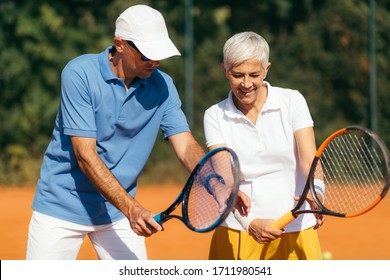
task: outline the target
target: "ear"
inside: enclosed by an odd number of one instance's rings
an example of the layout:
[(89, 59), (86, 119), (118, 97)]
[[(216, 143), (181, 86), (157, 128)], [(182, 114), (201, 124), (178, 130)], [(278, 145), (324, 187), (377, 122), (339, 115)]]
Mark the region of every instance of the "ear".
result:
[(221, 67), (226, 77), (227, 77), (228, 74), (226, 69), (223, 63), (221, 63)]
[(266, 69), (267, 73), (268, 71), (271, 66), (271, 62), (268, 62), (268, 64)]
[(266, 70), (265, 68), (265, 72), (264, 79), (266, 77), (271, 66), (271, 65), (270, 61), (267, 65)]
[(114, 43), (115, 47), (118, 52), (123, 52), (125, 46), (123, 45), (127, 42), (117, 37), (114, 38)]

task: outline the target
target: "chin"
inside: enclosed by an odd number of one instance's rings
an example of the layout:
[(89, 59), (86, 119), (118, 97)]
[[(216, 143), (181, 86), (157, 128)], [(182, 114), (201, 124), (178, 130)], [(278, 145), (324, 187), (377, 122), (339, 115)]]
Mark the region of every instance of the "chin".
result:
[(138, 76), (140, 78), (144, 79), (148, 78), (152, 75), (153, 71), (145, 73), (143, 73)]

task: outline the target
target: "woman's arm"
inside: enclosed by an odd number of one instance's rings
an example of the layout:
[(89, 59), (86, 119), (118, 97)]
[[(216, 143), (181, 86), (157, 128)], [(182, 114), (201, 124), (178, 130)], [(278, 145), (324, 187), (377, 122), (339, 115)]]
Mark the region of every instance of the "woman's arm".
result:
[[(297, 131), (294, 134), (298, 150), (300, 165), (303, 174), (306, 180), (309, 176), (311, 165), (316, 153), (316, 149), (314, 129), (311, 127), (307, 127), (309, 128), (304, 128)], [(315, 214), (317, 221), (315, 228), (319, 228), (323, 224), (324, 220), (322, 215)], [(318, 209), (317, 205), (309, 193), (307, 200), (309, 204), (312, 209)], [(295, 197), (295, 200), (299, 200), (299, 197)]]

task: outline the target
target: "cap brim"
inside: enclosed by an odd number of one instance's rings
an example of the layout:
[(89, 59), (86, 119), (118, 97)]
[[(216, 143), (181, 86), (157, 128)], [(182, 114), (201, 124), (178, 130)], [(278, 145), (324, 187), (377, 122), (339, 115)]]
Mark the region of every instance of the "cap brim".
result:
[(181, 55), (173, 43), (170, 39), (160, 41), (148, 42), (133, 41), (134, 43), (143, 55), (152, 60), (161, 60), (174, 56), (179, 56)]

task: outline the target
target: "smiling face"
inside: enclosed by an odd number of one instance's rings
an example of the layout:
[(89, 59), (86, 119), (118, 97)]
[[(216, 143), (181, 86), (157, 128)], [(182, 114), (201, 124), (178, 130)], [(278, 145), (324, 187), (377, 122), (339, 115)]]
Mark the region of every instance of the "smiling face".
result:
[(264, 38), (258, 34), (250, 31), (235, 34), (225, 42), (223, 49), (223, 63), (222, 67), (228, 80), (233, 93), (233, 101), (237, 108), (254, 122), (257, 118), (257, 116), (266, 100), (267, 96), (267, 88), (263, 82), (271, 65), (269, 61), (269, 48), (268, 44)]
[(270, 67), (270, 63), (268, 63), (266, 69), (265, 69), (260, 61), (256, 59), (247, 60), (240, 64), (235, 66), (228, 70), (222, 64), (222, 67), (228, 80), (234, 96), (233, 100), (237, 108), (242, 111), (249, 111), (251, 108), (263, 103), (266, 97), (266, 92), (264, 92), (263, 82), (265, 78)]

